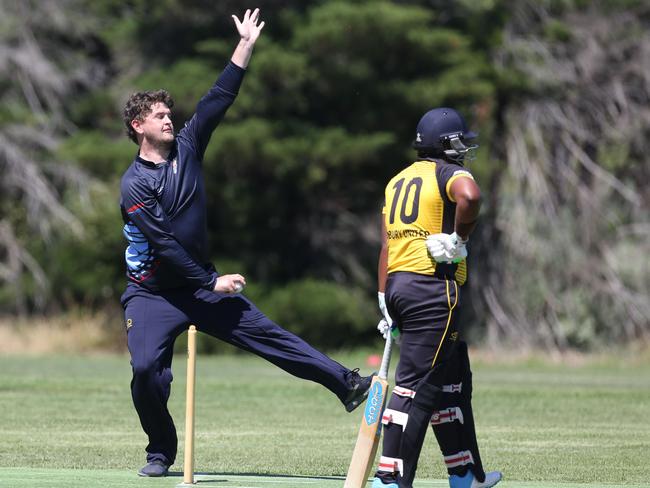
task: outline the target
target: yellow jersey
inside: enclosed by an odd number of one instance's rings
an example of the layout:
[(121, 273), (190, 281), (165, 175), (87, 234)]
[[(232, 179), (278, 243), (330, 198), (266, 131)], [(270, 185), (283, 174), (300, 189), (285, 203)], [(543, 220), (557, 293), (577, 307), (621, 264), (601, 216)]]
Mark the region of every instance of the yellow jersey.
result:
[(431, 234), (454, 232), (454, 225), (456, 204), (449, 192), (453, 181), (461, 177), (473, 178), (470, 172), (460, 165), (448, 163), (441, 160), (426, 159), (414, 162), (391, 179), (385, 188), (385, 203), (382, 211), (387, 233), (388, 260), (387, 267), (388, 273), (405, 271), (455, 280), (461, 285), (467, 280), (467, 266), (465, 260), (457, 264), (437, 263), (430, 256), (425, 244), (426, 237)]

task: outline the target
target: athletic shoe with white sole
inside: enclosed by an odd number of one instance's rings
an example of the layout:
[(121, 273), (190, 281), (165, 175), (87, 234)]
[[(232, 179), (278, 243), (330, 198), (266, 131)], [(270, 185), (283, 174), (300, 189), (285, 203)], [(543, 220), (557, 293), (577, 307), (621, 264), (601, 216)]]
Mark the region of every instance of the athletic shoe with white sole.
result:
[(169, 467), (163, 462), (158, 460), (155, 460), (148, 463), (138, 471), (138, 475), (144, 477), (162, 477), (167, 476)]
[(398, 484), (394, 483), (384, 484), (380, 478), (376, 477), (375, 477), (372, 484), (371, 488), (398, 488)]
[(498, 471), (494, 471), (486, 473), (484, 482), (479, 482), (474, 476), (471, 471), (468, 471), (465, 476), (451, 475), (449, 478), (449, 482), (450, 488), (489, 488), (495, 486), (502, 478), (502, 473)]

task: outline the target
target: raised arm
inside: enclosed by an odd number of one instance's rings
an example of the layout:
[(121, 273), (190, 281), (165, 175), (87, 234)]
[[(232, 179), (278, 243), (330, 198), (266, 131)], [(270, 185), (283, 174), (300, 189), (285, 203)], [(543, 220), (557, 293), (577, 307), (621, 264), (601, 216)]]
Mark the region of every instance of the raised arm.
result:
[(179, 138), (192, 146), (201, 161), (207, 145), (213, 132), (225, 115), (226, 111), (233, 103), (237, 95), (256, 42), (265, 23), (259, 23), (259, 8), (252, 11), (246, 10), (242, 20), (233, 15), (234, 20), (240, 37), (240, 41), (234, 51), (230, 61), (213, 86), (197, 105), (195, 113), (179, 134)]

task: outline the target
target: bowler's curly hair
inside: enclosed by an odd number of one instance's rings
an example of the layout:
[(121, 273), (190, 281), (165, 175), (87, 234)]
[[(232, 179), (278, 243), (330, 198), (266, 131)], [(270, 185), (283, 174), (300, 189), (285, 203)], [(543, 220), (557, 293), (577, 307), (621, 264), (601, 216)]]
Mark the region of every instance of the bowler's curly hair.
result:
[(168, 92), (163, 89), (151, 91), (138, 92), (131, 95), (126, 103), (123, 113), (123, 118), (126, 128), (127, 135), (133, 142), (138, 143), (136, 133), (131, 126), (131, 121), (136, 120), (143, 120), (152, 110), (152, 106), (156, 103), (163, 103), (171, 109), (174, 105), (174, 101)]

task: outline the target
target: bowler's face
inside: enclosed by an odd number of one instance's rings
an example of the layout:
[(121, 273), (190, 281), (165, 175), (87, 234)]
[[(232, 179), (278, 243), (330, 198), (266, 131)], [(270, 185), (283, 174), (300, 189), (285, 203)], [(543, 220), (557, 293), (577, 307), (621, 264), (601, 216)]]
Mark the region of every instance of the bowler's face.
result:
[(163, 144), (173, 142), (174, 138), (173, 125), (171, 119), (171, 111), (167, 105), (161, 102), (158, 102), (151, 106), (151, 112), (140, 122), (139, 126), (142, 130), (145, 139), (154, 144)]

